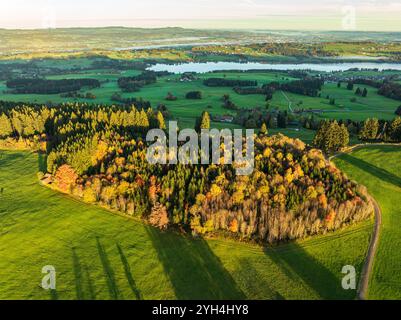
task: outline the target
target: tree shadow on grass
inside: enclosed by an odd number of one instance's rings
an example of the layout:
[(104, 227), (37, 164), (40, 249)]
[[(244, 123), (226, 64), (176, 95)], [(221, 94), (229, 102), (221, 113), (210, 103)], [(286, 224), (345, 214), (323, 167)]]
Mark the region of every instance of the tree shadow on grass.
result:
[(92, 300), (96, 300), (96, 293), (92, 278), (91, 278), (88, 267), (86, 266), (84, 266), (85, 271), (84, 269), (85, 275), (87, 280), (88, 288), (89, 299)]
[(59, 300), (59, 297), (57, 291), (58, 290), (52, 289), (49, 290), (50, 299), (53, 300)]
[(46, 154), (42, 152), (38, 152), (38, 171), (45, 173), (47, 172), (47, 156)]
[(76, 252), (76, 250), (73, 246), (72, 251), (73, 270), (75, 278), (75, 283), (76, 295), (78, 300), (82, 300), (84, 299), (83, 288), (83, 281), (84, 283), (83, 277), (82, 270), (79, 258)]
[[(93, 282), (90, 276), (88, 268), (85, 266), (82, 267), (81, 263), (76, 251), (76, 247), (72, 247), (72, 254), (73, 270), (75, 278), (75, 283), (76, 295), (78, 300), (82, 300), (86, 299), (95, 300), (96, 298), (96, 294), (94, 289)], [(85, 290), (84, 286), (86, 282), (88, 290)]]
[(384, 169), (378, 167), (361, 159), (352, 156), (348, 154), (341, 155), (341, 159), (350, 164), (359, 168), (360, 169), (365, 171), (372, 175), (393, 185), (401, 188), (401, 178)]
[(136, 285), (135, 281), (132, 275), (131, 269), (128, 261), (120, 245), (116, 244), (120, 257), (122, 264), (123, 264), (126, 277), (132, 291), (134, 293), (137, 300), (142, 300), (141, 294), (139, 290)]
[(239, 271), (242, 275), (240, 276), (245, 279), (249, 291), (250, 291), (257, 296), (251, 298), (253, 299), (260, 300), (264, 300), (268, 299), (273, 300), (285, 300), (284, 296), (283, 296), (268, 283), (268, 281), (264, 280), (261, 275), (256, 269), (252, 263), (247, 259), (240, 259), (238, 263)]
[(115, 300), (122, 298), (119, 290), (117, 284), (115, 277), (113, 268), (112, 268), (106, 252), (98, 237), (96, 237), (97, 246), (99, 257), (101, 261), (106, 279), (109, 292), (111, 298)]
[[(307, 286), (311, 288), (321, 299), (338, 299), (342, 297), (349, 299), (352, 293), (343, 289), (341, 285), (341, 280), (317, 260), (304, 250), (306, 249), (295, 243), (290, 244), (275, 248), (265, 248), (264, 252), (272, 261), (277, 264), (287, 277), (295, 281), (300, 280)], [(337, 271), (341, 274), (341, 269)]]
[(204, 239), (192, 240), (180, 235), (169, 233), (163, 233), (154, 228), (147, 226), (146, 229), (156, 251), (159, 259), (163, 266), (165, 272), (174, 288), (177, 299), (186, 300), (239, 299), (246, 299), (245, 295), (238, 287), (231, 275), (224, 267), (218, 257), (216, 257)]

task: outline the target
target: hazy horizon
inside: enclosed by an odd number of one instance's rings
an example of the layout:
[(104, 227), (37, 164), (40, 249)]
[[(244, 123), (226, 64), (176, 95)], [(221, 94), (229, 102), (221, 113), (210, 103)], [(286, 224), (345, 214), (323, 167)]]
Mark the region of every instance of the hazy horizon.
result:
[(135, 27), (150, 28), (177, 27), (201, 29), (238, 29), (242, 30), (251, 29), (275, 30), (352, 31), (401, 31), (401, 1), (383, 0), (342, 0), (338, 1), (326, 0), (317, 1), (313, 0), (300, 1), (292, 0), (273, 1), (269, 0), (221, 0), (217, 1), (205, 0), (188, 0), (184, 1), (174, 0), (167, 1), (163, 0), (131, 1), (127, 0), (88, 0), (84, 1), (72, 0), (38, 0), (34, 1), (22, 0), (3, 0), (0, 4), (0, 29), (33, 29), (56, 28), (99, 27)]

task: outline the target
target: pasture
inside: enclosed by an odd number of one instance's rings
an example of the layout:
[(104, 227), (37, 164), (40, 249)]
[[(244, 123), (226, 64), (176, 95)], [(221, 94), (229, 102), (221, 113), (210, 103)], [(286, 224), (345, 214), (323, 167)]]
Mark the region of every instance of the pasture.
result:
[[(151, 102), (153, 108), (162, 103), (168, 107), (172, 119), (178, 120), (182, 127), (193, 127), (196, 119), (205, 110), (214, 115), (235, 114), (235, 111), (223, 108), (222, 96), (228, 93), (233, 103), (242, 108), (266, 107), (265, 97), (261, 95), (240, 95), (236, 93), (230, 87), (208, 87), (202, 84), (204, 79), (212, 77), (223, 77), (228, 79), (257, 80), (259, 85), (274, 81), (283, 82), (294, 80), (285, 73), (279, 72), (221, 72), (198, 74), (195, 81), (180, 81), (180, 75), (171, 75), (160, 77), (156, 83), (144, 86), (139, 92), (123, 93), (117, 85), (117, 78), (137, 75), (141, 71), (133, 70), (122, 71), (107, 69), (99, 69), (90, 70), (90, 59), (73, 59), (69, 60), (44, 60), (39, 63), (40, 68), (50, 68), (55, 67), (65, 69), (65, 73), (47, 76), (48, 79), (92, 78), (101, 81), (101, 87), (94, 89), (82, 89), (80, 93), (92, 92), (97, 99), (72, 98), (62, 97), (58, 94), (41, 95), (37, 94), (9, 94), (4, 81), (0, 83), (0, 99), (9, 101), (45, 103), (59, 103), (71, 101), (76, 101), (92, 103), (113, 104), (111, 97), (114, 93), (120, 93), (123, 98), (142, 98)], [(354, 91), (347, 90), (344, 82), (339, 89), (336, 83), (328, 83), (324, 85), (320, 97), (309, 97), (281, 91), (275, 92), (273, 98), (269, 103), (269, 109), (288, 110), (290, 102), (293, 109), (298, 108), (320, 110), (315, 116), (319, 118), (348, 119), (362, 121), (369, 117), (374, 117), (389, 120), (394, 118), (394, 113), (401, 102), (378, 95), (376, 88), (360, 85), (363, 90), (365, 86), (368, 90), (368, 97), (356, 96), (354, 92), (359, 85), (355, 85)], [(188, 91), (201, 91), (204, 97), (200, 100), (189, 100), (184, 97)], [(169, 91), (178, 99), (170, 102), (165, 99)], [(335, 104), (330, 104), (330, 98), (335, 99)], [(369, 71), (368, 75), (372, 75), (373, 71)], [(75, 69), (85, 68), (81, 71)], [(222, 127), (218, 123), (216, 127)]]
[(370, 194), (377, 200), (382, 211), (383, 218), (378, 250), (374, 262), (373, 271), (373, 275), (370, 280), (368, 298), (373, 299), (401, 299), (401, 272), (400, 274), (401, 262), (400, 252), (401, 242), (401, 210), (399, 202), (401, 195), (401, 166), (400, 162), (401, 156), (401, 146), (371, 146), (356, 151), (350, 154), (343, 155), (335, 160), (337, 166), (346, 172), (349, 177), (363, 184), (367, 187)]

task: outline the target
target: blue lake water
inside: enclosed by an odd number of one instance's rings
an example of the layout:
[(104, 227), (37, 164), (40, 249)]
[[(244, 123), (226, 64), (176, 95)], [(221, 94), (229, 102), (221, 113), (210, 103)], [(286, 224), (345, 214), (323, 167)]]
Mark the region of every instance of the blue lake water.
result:
[(322, 72), (345, 71), (352, 68), (385, 70), (389, 69), (401, 71), (401, 63), (361, 62), (337, 63), (321, 63), (285, 64), (273, 64), (253, 62), (244, 63), (234, 62), (216, 62), (196, 63), (190, 62), (192, 63), (172, 64), (156, 64), (148, 68), (148, 70), (157, 71), (166, 71), (179, 74), (180, 73), (189, 72), (204, 73), (216, 71), (222, 71), (239, 70), (243, 71), (252, 70), (310, 70)]

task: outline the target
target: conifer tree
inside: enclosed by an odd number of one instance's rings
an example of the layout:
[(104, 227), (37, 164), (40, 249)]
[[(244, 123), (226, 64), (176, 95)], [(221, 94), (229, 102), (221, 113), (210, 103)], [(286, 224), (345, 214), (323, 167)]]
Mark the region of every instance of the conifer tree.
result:
[(166, 129), (166, 126), (163, 114), (159, 111), (157, 114), (157, 116), (158, 128), (163, 130)]
[(206, 111), (204, 111), (201, 116), (200, 127), (200, 129), (210, 129), (210, 116), (208, 112)]
[(13, 132), (11, 122), (8, 117), (4, 114), (3, 113), (0, 117), (0, 137), (7, 137), (11, 135), (12, 135)]
[(362, 93), (362, 97), (367, 97), (368, 92), (366, 88), (364, 88)]
[(396, 142), (400, 142), (401, 140), (401, 117), (396, 117), (391, 123), (389, 130), (390, 137), (392, 141)]
[(379, 124), (378, 119), (374, 118), (370, 119), (369, 117), (368, 119), (366, 119), (362, 128), (359, 134), (359, 139), (363, 141), (366, 141), (373, 140), (377, 138), (379, 128)]

